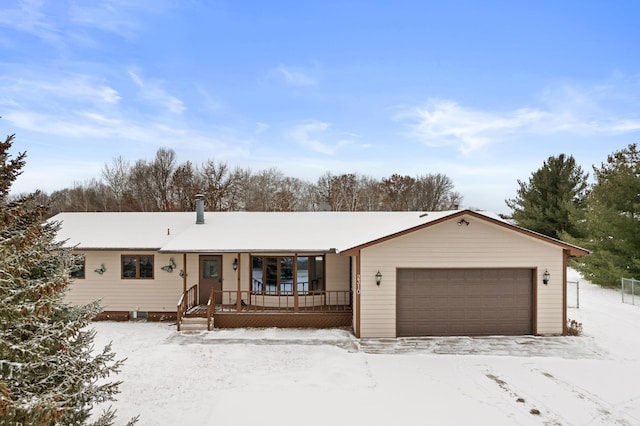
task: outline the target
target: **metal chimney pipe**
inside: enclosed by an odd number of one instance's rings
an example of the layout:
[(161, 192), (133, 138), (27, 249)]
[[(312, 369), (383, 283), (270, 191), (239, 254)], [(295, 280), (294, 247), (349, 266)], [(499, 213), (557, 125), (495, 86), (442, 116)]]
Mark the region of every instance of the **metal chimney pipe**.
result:
[(205, 223), (204, 216), (204, 195), (200, 194), (196, 195), (196, 224), (203, 224)]

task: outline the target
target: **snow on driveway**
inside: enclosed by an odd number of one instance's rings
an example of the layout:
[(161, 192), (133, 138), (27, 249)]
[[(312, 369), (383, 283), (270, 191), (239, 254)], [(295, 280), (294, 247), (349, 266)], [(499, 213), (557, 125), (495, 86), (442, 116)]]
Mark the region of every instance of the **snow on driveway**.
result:
[(128, 358), (118, 379), (123, 381), (118, 399), (113, 405), (122, 421), (140, 413), (140, 425), (200, 424), (205, 425), (327, 425), (395, 425), (455, 425), (464, 424), (521, 425), (558, 424), (569, 425), (640, 424), (640, 334), (636, 331), (640, 320), (640, 306), (622, 304), (619, 293), (581, 281), (580, 309), (570, 308), (568, 316), (583, 323), (584, 335), (580, 337), (517, 337), (357, 339), (346, 330), (314, 330), (242, 329), (195, 333), (177, 333), (173, 324), (134, 322), (129, 323), (97, 322), (96, 347), (111, 341), (119, 357)]

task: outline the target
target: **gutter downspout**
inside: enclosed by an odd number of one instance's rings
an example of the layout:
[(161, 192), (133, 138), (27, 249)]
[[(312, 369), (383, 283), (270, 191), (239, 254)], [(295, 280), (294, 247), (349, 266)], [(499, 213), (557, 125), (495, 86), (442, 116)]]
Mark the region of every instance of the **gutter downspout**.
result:
[(570, 254), (569, 250), (563, 250), (562, 282), (563, 304), (563, 308), (562, 306), (563, 312), (562, 317), (563, 321), (562, 330), (562, 335), (567, 336), (567, 275), (567, 271), (568, 261)]
[(237, 312), (241, 312), (242, 308), (241, 301), (242, 294), (241, 293), (241, 274), (242, 270), (241, 265), (241, 253), (237, 253), (237, 258), (238, 260), (236, 273), (237, 275), (237, 291), (236, 306), (236, 310)]
[(359, 249), (356, 256), (356, 293), (355, 300), (356, 298), (355, 311), (355, 324), (354, 331), (356, 338), (361, 338), (361, 311), (360, 307), (361, 299), (361, 252)]

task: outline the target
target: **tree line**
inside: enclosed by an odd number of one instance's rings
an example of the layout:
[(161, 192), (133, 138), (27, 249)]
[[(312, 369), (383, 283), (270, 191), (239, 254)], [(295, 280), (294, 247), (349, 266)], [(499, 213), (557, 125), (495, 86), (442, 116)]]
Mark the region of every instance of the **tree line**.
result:
[(152, 161), (138, 160), (132, 164), (119, 156), (102, 168), (101, 177), (48, 194), (41, 194), (43, 203), (49, 203), (51, 216), (63, 211), (189, 211), (194, 209), (195, 196), (202, 193), (205, 197), (206, 208), (211, 211), (268, 211), (272, 212), (328, 210), (335, 211), (433, 211), (457, 208), (463, 197), (455, 191), (453, 181), (443, 173), (427, 174), (415, 177), (396, 174), (379, 180), (354, 173), (344, 174), (325, 173), (314, 183), (287, 176), (276, 168), (255, 172), (240, 167), (232, 168), (227, 163), (211, 160), (195, 165), (189, 161), (178, 164), (174, 150), (160, 147)]
[[(119, 157), (103, 167), (101, 177), (48, 194), (40, 193), (40, 202), (50, 206), (49, 216), (62, 211), (193, 211), (196, 194), (205, 194), (206, 208), (211, 211), (269, 211), (274, 212), (297, 211), (432, 211), (456, 209), (463, 200), (450, 178), (443, 174), (427, 174), (415, 177), (397, 174), (379, 179), (353, 173), (341, 174), (325, 173), (314, 183), (287, 176), (276, 168), (254, 172), (240, 167), (232, 168), (225, 163), (208, 160), (196, 165), (189, 161), (179, 164), (172, 149), (160, 148), (152, 161), (138, 160), (132, 164)], [(587, 279), (600, 284), (618, 285), (621, 277), (640, 278), (640, 154), (635, 143), (611, 154), (600, 166), (593, 165), (593, 182), (571, 155), (563, 154), (549, 157), (538, 170), (532, 173), (528, 181), (518, 181), (517, 197), (504, 201), (512, 211), (511, 219), (519, 226), (586, 248), (592, 252), (590, 256), (577, 260), (573, 264)]]
[(640, 154), (637, 144), (632, 144), (611, 154), (599, 165), (593, 165), (593, 181), (589, 183), (589, 174), (584, 172), (576, 163), (574, 158), (565, 154), (549, 157), (540, 169), (534, 172), (527, 182), (518, 181), (519, 187), (516, 198), (506, 200), (507, 205), (514, 211), (512, 217), (518, 225), (582, 247), (591, 251), (590, 255), (573, 261), (573, 266), (592, 282), (605, 285), (620, 285), (620, 278), (640, 278)]

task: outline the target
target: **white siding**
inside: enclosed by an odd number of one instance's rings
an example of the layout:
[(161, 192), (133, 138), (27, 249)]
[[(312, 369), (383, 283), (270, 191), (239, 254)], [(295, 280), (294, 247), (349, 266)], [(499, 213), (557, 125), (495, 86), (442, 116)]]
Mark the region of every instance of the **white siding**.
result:
[[(448, 221), (363, 249), (361, 261), (361, 337), (396, 337), (396, 272), (398, 268), (526, 268), (537, 270), (537, 281), (534, 285), (537, 301), (537, 323), (535, 327), (537, 334), (560, 334), (563, 330), (563, 248), (473, 217), (467, 217), (469, 226), (459, 226), (455, 220)], [(551, 277), (549, 285), (542, 285), (542, 272), (549, 270)], [(376, 286), (375, 276), (378, 271), (383, 275), (380, 287)]]

